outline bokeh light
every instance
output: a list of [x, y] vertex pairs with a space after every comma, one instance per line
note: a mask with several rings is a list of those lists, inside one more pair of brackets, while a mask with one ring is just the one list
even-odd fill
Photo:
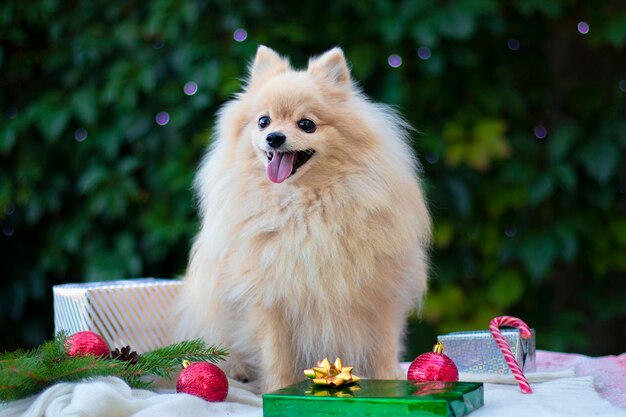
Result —
[[517, 235], [517, 228], [516, 228], [512, 226], [508, 226], [504, 228], [504, 233], [507, 237], [511, 238]]
[[15, 211], [15, 210], [14, 206], [10, 205], [6, 207], [4, 211], [7, 216], [11, 216]]
[[170, 119], [170, 114], [164, 111], [162, 111], [158, 113], [155, 118], [157, 124], [163, 126], [169, 123]]
[[620, 80], [619, 83], [619, 88], [622, 92], [626, 92], [626, 80]]
[[518, 51], [520, 48], [520, 42], [518, 39], [514, 38], [509, 38], [507, 41], [507, 45], [510, 50], [514, 51]]
[[193, 82], [194, 81], [190, 81], [185, 84], [183, 89], [185, 94], [189, 96], [193, 95], [198, 91], [198, 87], [197, 83]]
[[395, 54], [393, 54], [388, 57], [388, 63], [391, 67], [396, 68], [402, 65], [402, 59], [399, 55]]
[[539, 139], [544, 139], [547, 135], [547, 129], [542, 125], [537, 125], [534, 129], [534, 135]]
[[429, 48], [427, 47], [420, 47], [417, 53], [419, 58], [423, 60], [428, 60], [431, 56], [431, 52]]
[[13, 236], [15, 230], [13, 225], [5, 224], [2, 229], [3, 229], [3, 234], [8, 237]]
[[234, 31], [233, 36], [234, 40], [238, 42], [242, 42], [246, 40], [247, 38], [247, 32], [246, 30], [242, 28], [239, 28]]
[[428, 152], [425, 154], [425, 158], [428, 163], [433, 164], [437, 163], [439, 160], [439, 155], [436, 153], [432, 152]]
[[86, 129], [81, 127], [75, 130], [74, 135], [75, 140], [79, 142], [83, 142], [88, 136], [88, 133]]
[[582, 34], [586, 34], [589, 32], [590, 28], [588, 23], [583, 21], [582, 21], [578, 23], [577, 27], [578, 31]]
[[16, 118], [18, 114], [18, 110], [17, 107], [13, 106], [12, 106], [8, 108], [6, 114], [9, 119], [14, 119]]

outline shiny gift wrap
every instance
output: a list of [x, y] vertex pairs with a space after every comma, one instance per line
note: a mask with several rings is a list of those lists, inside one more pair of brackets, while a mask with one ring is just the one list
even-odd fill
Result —
[[92, 331], [101, 334], [111, 349], [122, 348], [129, 345], [140, 354], [172, 343], [169, 337], [172, 303], [180, 288], [181, 282], [175, 280], [146, 278], [130, 280], [58, 285], [53, 287], [55, 332], [64, 331], [70, 335], [82, 331]]
[[[475, 373], [510, 374], [511, 372], [500, 349], [489, 331], [473, 331], [455, 332], [438, 336], [438, 342], [443, 343], [443, 353], [452, 359], [460, 372]], [[535, 358], [536, 353], [535, 330], [531, 329], [532, 337], [525, 340], [520, 337], [519, 329], [503, 329], [501, 333], [509, 345], [514, 356], [524, 373], [536, 371]]]
[[276, 391], [263, 395], [263, 417], [317, 417], [350, 416], [386, 417], [419, 416], [442, 416], [457, 417], [465, 415], [482, 406], [484, 402], [483, 387], [481, 383], [451, 382], [432, 382], [420, 383], [404, 380], [362, 380], [355, 384], [333, 388], [313, 385], [311, 381], [304, 381]]

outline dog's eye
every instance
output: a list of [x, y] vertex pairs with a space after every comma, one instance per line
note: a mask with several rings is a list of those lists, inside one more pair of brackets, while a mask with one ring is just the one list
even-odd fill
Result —
[[271, 124], [271, 120], [269, 116], [263, 116], [261, 117], [260, 117], [258, 122], [258, 126], [260, 129], [264, 129]]
[[302, 130], [307, 133], [312, 133], [316, 130], [316, 126], [314, 122], [308, 119], [301, 119], [298, 123], [298, 127]]

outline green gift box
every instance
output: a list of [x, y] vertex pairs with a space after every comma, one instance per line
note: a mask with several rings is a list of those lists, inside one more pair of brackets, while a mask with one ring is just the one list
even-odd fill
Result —
[[308, 380], [263, 395], [263, 417], [319, 417], [342, 416], [392, 417], [397, 416], [442, 416], [457, 417], [465, 415], [482, 406], [484, 402], [483, 385], [479, 383], [459, 382], [427, 382], [421, 383], [405, 380], [368, 380], [364, 379], [355, 384], [333, 388], [325, 386], [317, 386]]

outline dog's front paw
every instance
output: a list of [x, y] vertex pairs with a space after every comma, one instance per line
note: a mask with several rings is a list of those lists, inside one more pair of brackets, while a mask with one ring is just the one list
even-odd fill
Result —
[[296, 382], [292, 379], [285, 380], [278, 378], [272, 377], [274, 378], [267, 378], [262, 381], [262, 392], [265, 393], [271, 392], [292, 384]]
[[246, 367], [243, 361], [236, 359], [236, 355], [232, 355], [227, 361], [219, 365], [221, 367], [228, 377], [244, 383], [248, 382], [254, 379], [252, 372]]
[[379, 369], [375, 377], [377, 379], [387, 379], [391, 380], [406, 379], [406, 376], [399, 363], [394, 365], [389, 366]]

